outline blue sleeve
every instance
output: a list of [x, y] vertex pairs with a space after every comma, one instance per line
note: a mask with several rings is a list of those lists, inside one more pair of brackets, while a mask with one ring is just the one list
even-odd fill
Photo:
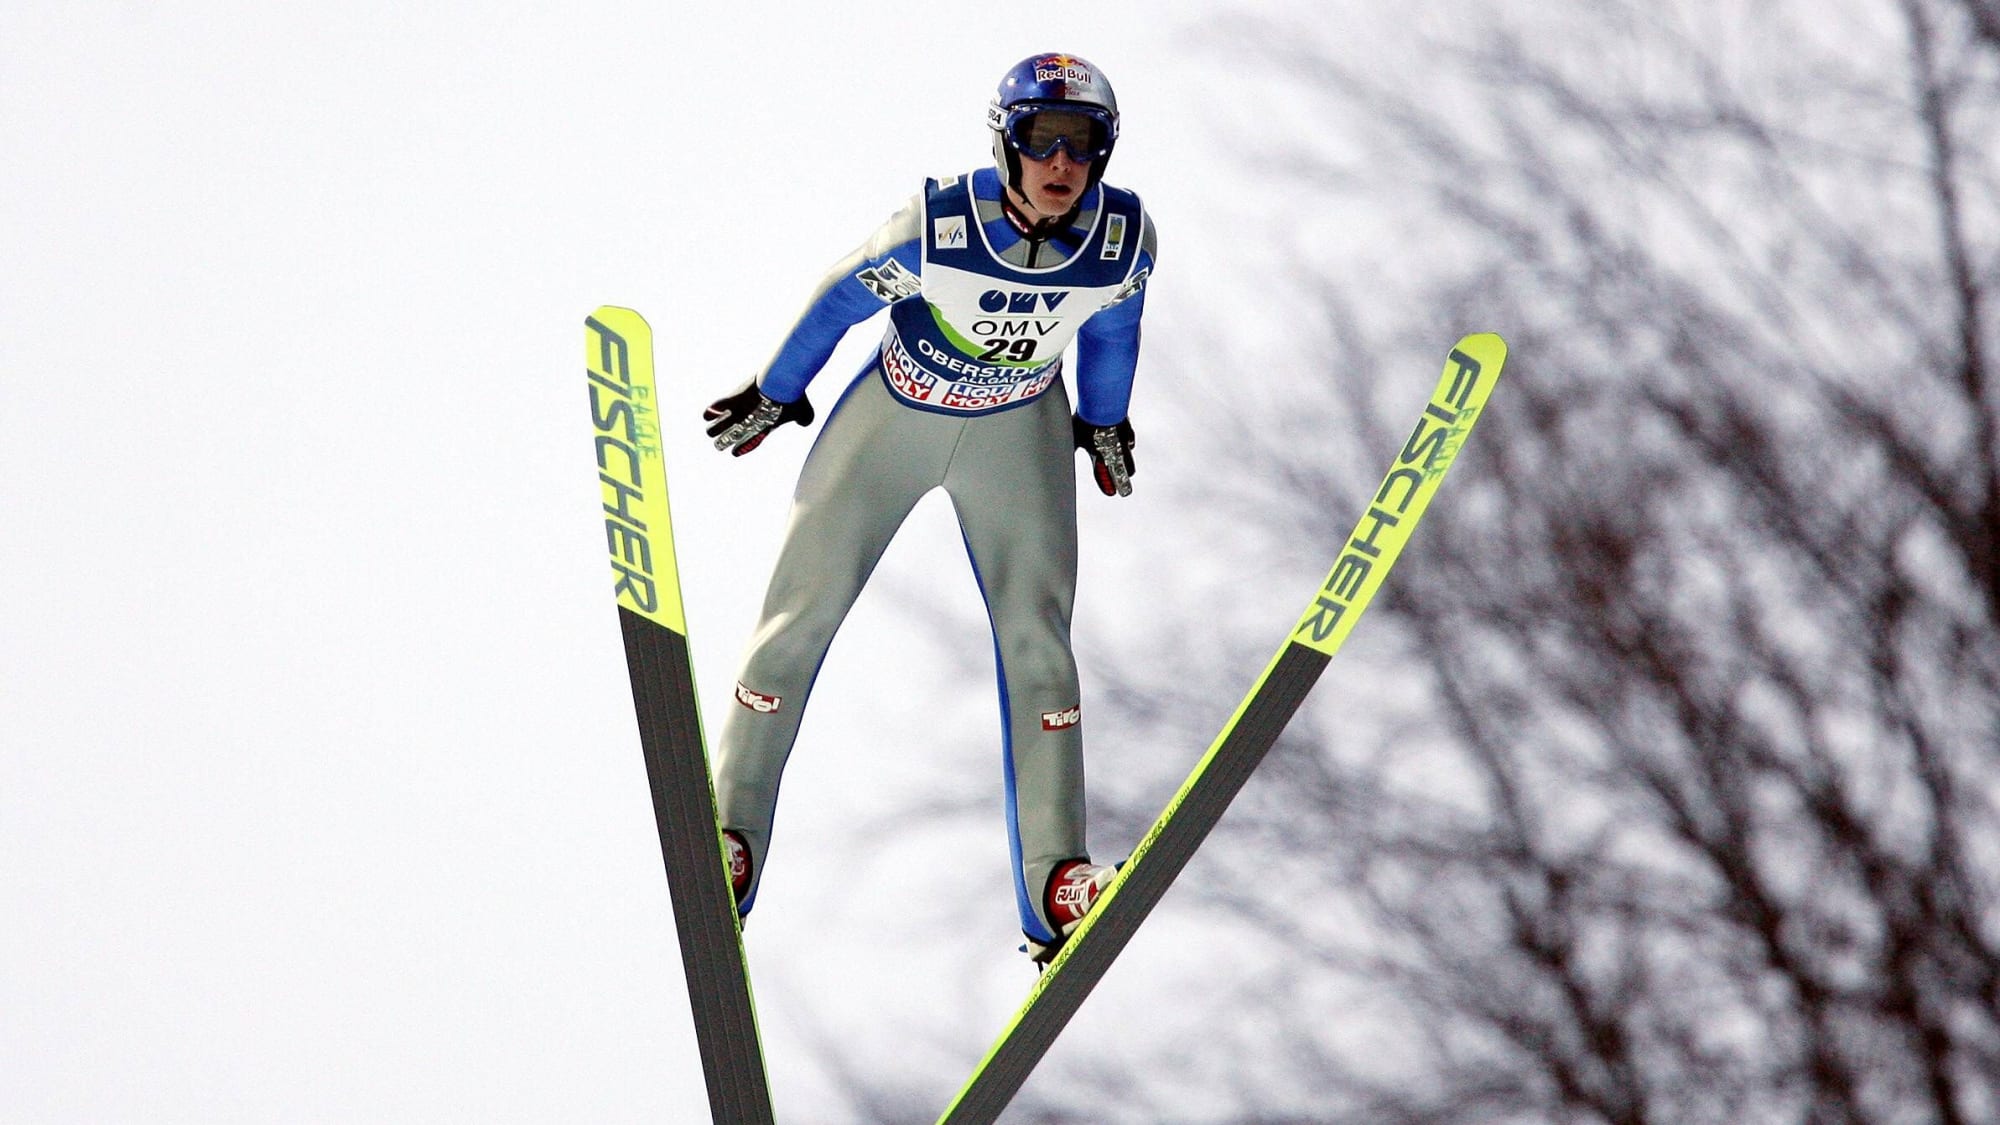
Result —
[[913, 199], [860, 247], [837, 263], [822, 279], [807, 306], [756, 381], [766, 396], [779, 402], [796, 402], [831, 356], [846, 331], [897, 301], [920, 294], [921, 248], [917, 239], [921, 201]]
[[1124, 294], [1086, 321], [1078, 331], [1077, 412], [1085, 423], [1095, 426], [1112, 425], [1127, 418], [1139, 352], [1146, 283], [1152, 268], [1152, 254], [1142, 251], [1132, 282]]

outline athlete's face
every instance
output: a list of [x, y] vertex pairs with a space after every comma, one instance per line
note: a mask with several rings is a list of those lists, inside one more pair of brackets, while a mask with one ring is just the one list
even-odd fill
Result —
[[1074, 160], [1069, 154], [1066, 146], [1057, 146], [1046, 160], [1034, 160], [1021, 153], [1021, 186], [1026, 202], [1043, 217], [1062, 215], [1073, 207], [1084, 189], [1088, 176], [1089, 164]]

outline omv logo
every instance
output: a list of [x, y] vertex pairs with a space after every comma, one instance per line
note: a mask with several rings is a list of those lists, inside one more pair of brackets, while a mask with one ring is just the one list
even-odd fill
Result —
[[1021, 314], [1031, 314], [1040, 311], [1054, 311], [1068, 295], [1067, 291], [1017, 292], [994, 289], [983, 292], [978, 300], [981, 310], [990, 314], [1006, 313]]

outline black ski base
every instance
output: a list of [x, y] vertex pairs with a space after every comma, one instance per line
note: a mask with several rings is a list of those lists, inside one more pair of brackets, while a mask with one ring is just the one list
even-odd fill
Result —
[[1331, 657], [1296, 642], [1286, 648], [1228, 736], [1178, 804], [1165, 810], [1130, 858], [1114, 896], [1095, 913], [1089, 927], [1070, 943], [1040, 980], [1034, 999], [940, 1122], [952, 1125], [988, 1125], [996, 1121], [1033, 1069], [1185, 867], [1300, 707]]
[[771, 1125], [773, 1113], [731, 890], [723, 871], [712, 786], [699, 722], [686, 637], [621, 606], [619, 612], [642, 744], [713, 1120], [731, 1125]]

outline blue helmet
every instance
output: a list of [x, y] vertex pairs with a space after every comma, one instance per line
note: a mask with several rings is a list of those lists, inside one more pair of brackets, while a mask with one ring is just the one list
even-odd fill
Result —
[[1119, 133], [1119, 118], [1115, 96], [1103, 72], [1086, 60], [1066, 54], [1044, 53], [1022, 60], [1005, 73], [988, 108], [988, 123], [993, 135], [993, 153], [1004, 184], [1020, 191], [1021, 154], [1037, 160], [1048, 159], [1059, 146], [1072, 160], [1089, 164], [1087, 187], [1099, 183]]

